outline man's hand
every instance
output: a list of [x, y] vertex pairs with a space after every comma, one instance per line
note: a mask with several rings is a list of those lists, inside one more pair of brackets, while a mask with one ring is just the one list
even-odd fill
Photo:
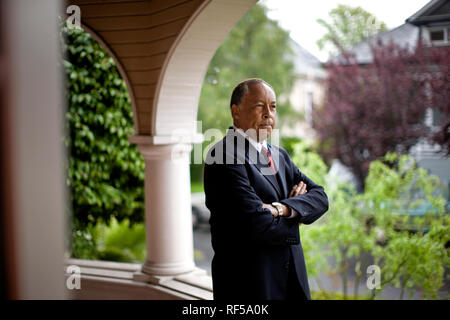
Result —
[[[306, 191], [307, 186], [304, 182], [300, 181], [300, 183], [296, 185], [294, 185], [289, 194], [289, 197], [293, 197], [302, 194], [307, 194], [307, 189]], [[271, 211], [272, 215], [277, 216], [278, 214], [277, 210], [273, 206], [264, 204], [263, 207], [269, 208]], [[284, 205], [283, 206], [283, 216], [289, 216], [291, 212], [290, 208]], [[301, 223], [299, 223], [300, 227]]]
[[265, 208], [269, 209], [270, 210], [272, 215], [274, 216], [278, 216], [278, 211], [275, 207], [270, 204], [266, 204], [264, 202], [262, 207]]
[[[296, 195], [302, 194], [306, 194], [307, 192], [306, 187], [307, 187], [305, 183], [301, 181], [298, 185], [294, 185], [289, 195], [289, 197], [298, 196]], [[263, 204], [263, 208], [266, 208], [270, 210], [272, 215], [275, 216], [279, 216], [278, 212], [276, 208], [270, 204]], [[283, 212], [282, 216], [287, 217], [285, 216], [290, 216], [291, 212], [290, 208], [283, 204], [282, 205], [283, 209]]]
[[294, 185], [289, 195], [289, 197], [298, 196], [296, 195], [302, 194], [306, 194], [307, 192], [306, 188], [307, 186], [304, 182], [300, 181], [301, 182], [297, 185]]
[[[302, 194], [306, 194], [307, 192], [306, 188], [307, 186], [304, 182], [300, 181], [301, 182], [297, 185], [294, 185], [289, 195], [289, 197], [298, 196], [296, 195]], [[301, 224], [302, 223], [297, 224], [300, 226]]]

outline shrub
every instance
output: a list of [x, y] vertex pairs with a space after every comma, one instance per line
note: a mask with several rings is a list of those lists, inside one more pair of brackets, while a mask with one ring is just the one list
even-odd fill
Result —
[[[320, 273], [331, 272], [339, 275], [342, 280], [342, 299], [349, 299], [347, 277], [351, 260], [355, 260], [356, 281], [354, 283], [353, 297], [359, 297], [358, 288], [369, 262], [370, 255], [374, 260], [374, 264], [379, 266], [381, 271], [380, 288], [369, 292], [372, 299], [388, 285], [392, 285], [401, 289], [399, 298], [403, 300], [406, 289], [419, 288], [423, 290], [424, 298], [436, 299], [438, 290], [443, 286], [445, 268], [450, 266], [447, 244], [450, 240], [450, 218], [445, 208], [446, 203], [442, 193], [442, 186], [438, 178], [417, 167], [413, 158], [408, 155], [387, 154], [384, 158], [371, 162], [364, 193], [358, 194], [353, 186], [332, 180], [326, 174], [326, 167], [320, 157], [303, 143], [293, 145], [294, 154], [292, 159], [301, 170], [314, 181], [323, 185], [329, 198], [329, 211], [320, 219], [312, 225], [300, 225], [300, 231], [308, 274], [311, 278], [317, 278]], [[422, 215], [416, 214], [422, 210]]]
[[144, 205], [143, 201], [144, 161], [136, 146], [128, 143], [128, 137], [134, 133], [133, 118], [129, 96], [125, 85], [112, 59], [102, 47], [87, 33], [79, 29], [69, 29], [64, 25], [61, 30], [63, 42], [62, 46], [64, 55], [63, 68], [67, 77], [65, 94], [68, 104], [66, 115], [67, 135], [65, 141], [69, 153], [67, 185], [70, 186], [73, 216], [78, 222], [78, 227], [82, 228], [100, 218], [104, 220], [114, 217], [120, 220], [127, 218], [132, 222], [143, 222]]
[[91, 224], [78, 230], [74, 230], [71, 256], [75, 258], [81, 259], [102, 260], [124, 262], [143, 262], [146, 256], [145, 233], [145, 227], [143, 223], [136, 223], [131, 225], [129, 220], [125, 219], [119, 222], [114, 217], [110, 217], [108, 224], [102, 221], [98, 221], [95, 225]]

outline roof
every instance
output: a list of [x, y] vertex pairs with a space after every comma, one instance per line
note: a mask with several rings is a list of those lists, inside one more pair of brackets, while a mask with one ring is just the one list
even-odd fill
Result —
[[[404, 48], [407, 48], [413, 50], [417, 43], [419, 35], [419, 27], [409, 23], [405, 23], [394, 29], [377, 34], [359, 43], [349, 50], [348, 52], [354, 54], [357, 61], [361, 64], [366, 64], [371, 63], [373, 58], [370, 46], [372, 44], [376, 44], [379, 40], [383, 45], [392, 42]], [[342, 55], [330, 59], [329, 62], [346, 64], [346, 61]]]
[[294, 69], [296, 74], [317, 77], [325, 77], [325, 72], [322, 68], [322, 64], [320, 60], [300, 45], [295, 41], [291, 39], [291, 47], [293, 51], [293, 55]]
[[422, 8], [406, 20], [406, 22], [411, 23], [415, 25], [420, 25], [432, 22], [446, 21], [450, 21], [450, 0], [433, 0], [428, 3]]
[[[391, 30], [379, 33], [357, 44], [347, 52], [354, 54], [358, 63], [363, 64], [367, 64], [372, 62], [373, 58], [370, 47], [371, 44], [376, 44], [379, 40], [383, 45], [392, 42], [402, 47], [412, 50], [414, 49], [419, 39], [419, 26], [427, 23], [434, 22], [450, 21], [450, 0], [432, 0], [423, 7], [407, 19], [405, 23]], [[346, 61], [342, 55], [338, 55], [337, 57], [332, 58], [327, 62], [346, 64]]]

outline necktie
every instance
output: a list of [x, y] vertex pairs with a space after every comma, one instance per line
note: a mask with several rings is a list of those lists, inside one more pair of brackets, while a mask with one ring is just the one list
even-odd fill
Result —
[[270, 166], [275, 177], [277, 177], [276, 171], [271, 155], [270, 151], [263, 146], [262, 145], [261, 152], [268, 160], [268, 165]]

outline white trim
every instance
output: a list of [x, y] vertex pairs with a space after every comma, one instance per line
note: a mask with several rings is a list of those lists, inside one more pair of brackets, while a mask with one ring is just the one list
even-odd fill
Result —
[[173, 132], [180, 129], [189, 132], [197, 132], [196, 124], [198, 104], [205, 73], [212, 57], [217, 49], [233, 27], [244, 14], [255, 4], [258, 0], [208, 0], [201, 5], [188, 22], [174, 43], [165, 61], [156, 86], [155, 98], [153, 102], [152, 126], [152, 136], [171, 136]]
[[[449, 37], [450, 27], [449, 25], [445, 25], [441, 26], [435, 26], [425, 27], [426, 32], [429, 43], [434, 46], [438, 46], [449, 45], [450, 43]], [[443, 39], [445, 39], [441, 41], [439, 40], [432, 40], [431, 37], [431, 32], [433, 32], [434, 31], [443, 31]]]
[[[74, 259], [67, 259], [65, 262], [66, 267], [71, 266], [76, 266], [80, 267], [80, 288], [71, 290], [67, 293], [74, 299], [137, 299], [172, 300], [176, 299], [189, 300], [213, 300], [212, 285], [212, 280], [203, 269], [195, 268], [190, 272], [185, 273], [173, 276], [162, 276], [150, 275], [140, 272], [141, 264], [112, 262], [106, 261]], [[66, 280], [71, 274], [65, 273]]]

